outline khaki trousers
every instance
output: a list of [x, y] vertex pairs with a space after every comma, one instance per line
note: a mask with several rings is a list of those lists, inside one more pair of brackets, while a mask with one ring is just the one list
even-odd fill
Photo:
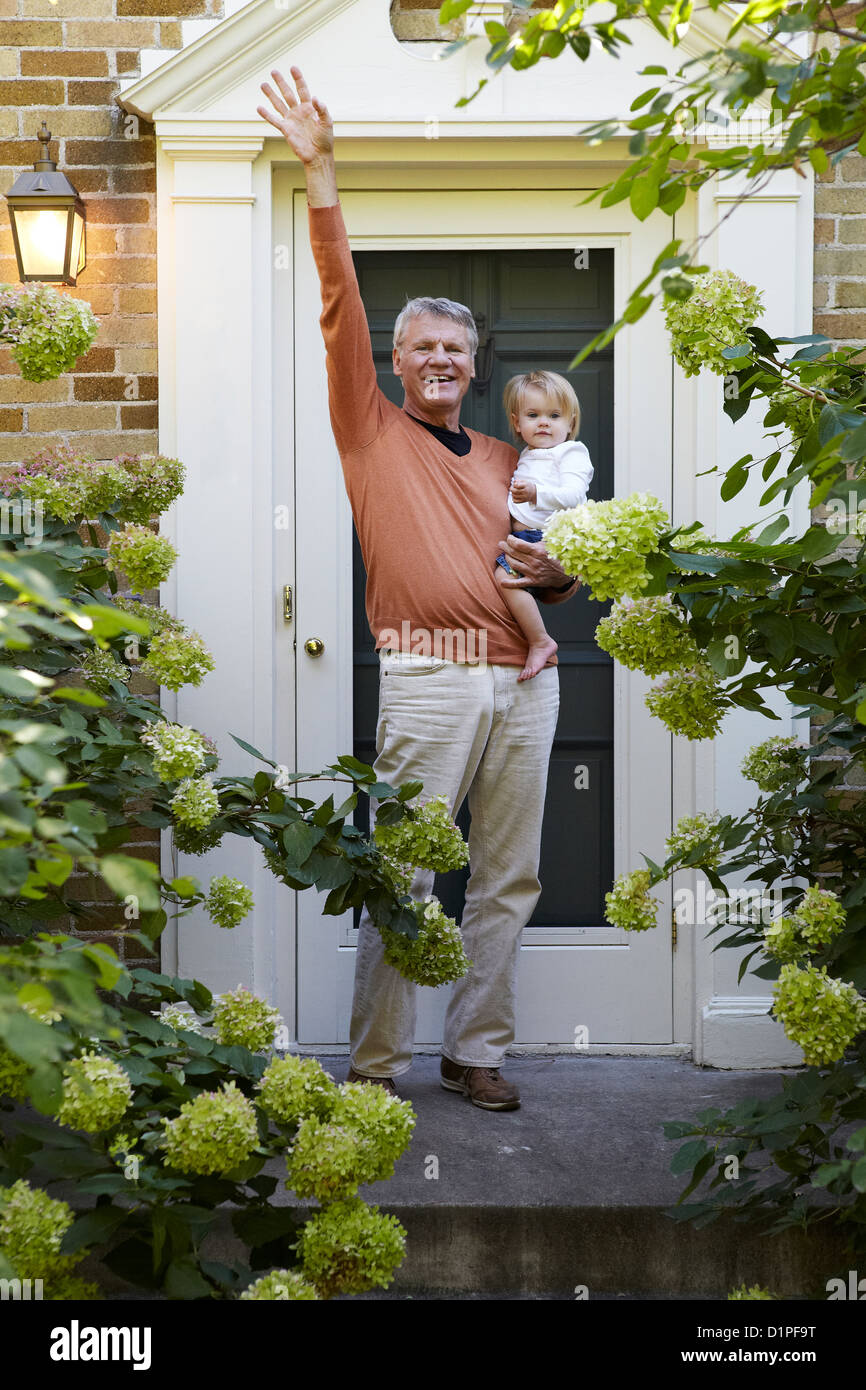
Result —
[[[538, 869], [548, 766], [559, 711], [559, 676], [557, 667], [545, 667], [532, 679], [518, 683], [519, 666], [469, 664], [404, 653], [380, 653], [380, 695], [374, 768], [379, 779], [397, 785], [412, 778], [424, 781], [421, 799], [444, 794], [453, 817], [467, 794], [471, 820], [469, 843], [470, 871], [461, 926], [465, 950], [474, 965], [453, 985], [444, 1023], [442, 1053], [455, 1064], [498, 1067], [514, 1038], [516, 972], [521, 934], [541, 893]], [[350, 1036], [352, 1065], [361, 1075], [397, 1076], [411, 1066], [416, 1019], [416, 986], [384, 962], [382, 938], [363, 908], [360, 919]], [[432, 892], [434, 872], [418, 869], [409, 892], [418, 900]], [[376, 800], [371, 797], [371, 820], [375, 823]]]

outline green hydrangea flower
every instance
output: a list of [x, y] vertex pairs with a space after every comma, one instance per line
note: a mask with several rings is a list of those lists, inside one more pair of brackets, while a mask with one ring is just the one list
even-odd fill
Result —
[[141, 599], [128, 596], [112, 596], [112, 606], [147, 622], [152, 633], [160, 633], [164, 631], [181, 632], [186, 631], [183, 622], [169, 613], [164, 607], [147, 603]]
[[257, 1087], [259, 1094], [258, 1105], [270, 1118], [284, 1125], [292, 1125], [309, 1116], [325, 1119], [332, 1114], [338, 1093], [333, 1078], [314, 1058], [303, 1058], [293, 1054], [280, 1058], [275, 1058], [268, 1064]]
[[61, 1241], [75, 1218], [67, 1202], [51, 1198], [44, 1190], [32, 1187], [22, 1178], [7, 1188], [0, 1188], [0, 1251], [13, 1266], [18, 1277], [24, 1279], [41, 1279], [48, 1285], [68, 1274], [87, 1252], [83, 1250], [71, 1255], [60, 1255]]
[[178, 1115], [171, 1119], [163, 1119], [163, 1145], [169, 1165], [181, 1172], [203, 1174], [226, 1174], [250, 1157], [258, 1142], [258, 1133], [254, 1106], [232, 1080], [216, 1091], [206, 1092], [183, 1104]]
[[178, 851], [189, 855], [200, 856], [221, 844], [226, 829], [213, 822], [203, 829], [198, 829], [176, 822], [172, 827], [172, 833], [174, 844]]
[[426, 986], [435, 987], [460, 979], [473, 964], [465, 954], [462, 936], [455, 920], [446, 915], [439, 900], [434, 895], [429, 895], [422, 901], [412, 902], [411, 907], [419, 921], [418, 933], [414, 940], [385, 926], [379, 929], [385, 946], [384, 959], [407, 979]]
[[240, 1300], [319, 1300], [319, 1295], [314, 1286], [304, 1279], [302, 1275], [295, 1270], [277, 1269], [258, 1279], [239, 1295]]
[[71, 1128], [95, 1133], [110, 1128], [122, 1118], [132, 1101], [133, 1090], [128, 1075], [118, 1063], [95, 1052], [90, 1052], [68, 1062], [64, 1068], [61, 1105], [57, 1113], [58, 1122]]
[[197, 830], [205, 829], [219, 812], [220, 802], [209, 775], [203, 775], [195, 778], [185, 778], [180, 784], [170, 801], [170, 806], [176, 821]]
[[789, 1039], [802, 1048], [806, 1065], [821, 1067], [839, 1061], [850, 1044], [866, 1026], [866, 1003], [854, 986], [828, 975], [826, 965], [818, 969], [810, 964], [802, 967], [789, 963], [782, 966], [780, 975], [773, 988], [773, 1013], [780, 1020]]
[[742, 762], [740, 770], [743, 776], [757, 784], [759, 789], [767, 793], [772, 793], [799, 782], [803, 778], [802, 746], [795, 736], [774, 736], [751, 748]]
[[177, 559], [177, 551], [168, 539], [150, 530], [146, 525], [127, 525], [122, 530], [112, 532], [108, 542], [106, 563], [111, 569], [125, 573], [133, 587], [143, 589], [154, 588], [167, 578]]
[[89, 349], [98, 333], [98, 322], [89, 304], [76, 299], [48, 284], [29, 284], [22, 286], [3, 284], [0, 288], [0, 340], [11, 345], [11, 354], [25, 380], [37, 382], [54, 379], [72, 368], [76, 360]]
[[367, 1205], [357, 1197], [332, 1203], [305, 1223], [297, 1243], [305, 1274], [323, 1297], [329, 1298], [341, 1293], [349, 1294], [360, 1293], [374, 1287], [386, 1287], [392, 1282], [394, 1271], [404, 1257], [406, 1230], [395, 1217], [382, 1215], [377, 1207]]
[[406, 803], [411, 815], [392, 825], [375, 824], [374, 837], [376, 844], [392, 858], [402, 863], [430, 869], [442, 873], [466, 866], [469, 858], [468, 845], [452, 818], [446, 796], [437, 795], [420, 804], [417, 800]]
[[780, 960], [795, 961], [824, 948], [845, 927], [846, 913], [836, 893], [813, 885], [806, 890], [794, 914], [777, 917], [764, 929], [765, 948], [770, 955]]
[[185, 630], [181, 632], [166, 630], [152, 636], [146, 657], [141, 666], [142, 673], [168, 689], [176, 691], [185, 685], [199, 686], [207, 672], [212, 671], [215, 665], [213, 657], [198, 633]]
[[152, 1014], [162, 1023], [174, 1029], [182, 1029], [202, 1035], [204, 1031], [201, 1021], [192, 1010], [176, 1003], [167, 1003], [159, 1010], [151, 1010]]
[[0, 1046], [0, 1095], [4, 1095], [18, 1101], [25, 1099], [28, 1093], [28, 1083], [32, 1068], [4, 1046]]
[[721, 860], [721, 850], [713, 838], [719, 818], [719, 811], [714, 811], [711, 815], [701, 812], [692, 817], [684, 817], [679, 820], [672, 834], [665, 842], [668, 857], [675, 855], [682, 859], [705, 840], [709, 842], [703, 855], [694, 867], [706, 866], [716, 870]]
[[642, 931], [657, 927], [657, 911], [661, 905], [658, 900], [650, 896], [650, 872], [644, 868], [617, 877], [612, 890], [605, 895], [605, 918], [613, 926], [632, 931]]
[[118, 509], [118, 515], [127, 521], [145, 524], [155, 515], [163, 513], [182, 494], [185, 477], [185, 466], [181, 461], [161, 455], [118, 455], [114, 461], [122, 470], [125, 476], [125, 495], [122, 507]]
[[240, 881], [226, 875], [220, 875], [211, 880], [207, 897], [204, 902], [205, 909], [213, 922], [221, 928], [232, 929], [247, 916], [254, 906], [253, 892]]
[[241, 1045], [254, 1052], [272, 1046], [276, 1029], [282, 1020], [279, 1011], [270, 1007], [266, 1001], [254, 995], [242, 985], [235, 990], [221, 995], [214, 1010], [213, 1021], [220, 1043], [224, 1045]]
[[18, 465], [4, 476], [0, 489], [7, 495], [19, 495], [42, 504], [45, 511], [65, 521], [92, 519], [112, 507], [123, 494], [126, 484], [123, 471], [112, 464], [97, 463], [90, 455], [77, 453], [71, 444], [62, 443], [43, 450], [30, 461]]
[[204, 763], [210, 751], [206, 738], [191, 727], [174, 724], [167, 721], [148, 721], [139, 736], [140, 741], [154, 754], [153, 761], [154, 770], [158, 778], [164, 782], [179, 780], [196, 772]]
[[628, 669], [642, 671], [651, 677], [692, 665], [698, 660], [698, 650], [688, 627], [683, 610], [672, 603], [670, 594], [633, 599], [623, 598], [615, 603], [610, 614], [598, 623], [595, 636], [597, 644]]
[[804, 394], [787, 385], [783, 385], [769, 395], [769, 406], [778, 408], [782, 416], [782, 422], [796, 440], [805, 436], [820, 414], [823, 404], [812, 396]]
[[410, 1142], [416, 1122], [415, 1112], [410, 1102], [401, 1100], [381, 1087], [367, 1083], [345, 1082], [339, 1087], [332, 1117], [335, 1122], [353, 1130], [364, 1143], [371, 1146], [377, 1166], [377, 1175], [365, 1180], [370, 1181], [383, 1180], [392, 1175], [394, 1162], [401, 1156]]
[[118, 681], [124, 685], [132, 675], [130, 667], [119, 661], [115, 654], [109, 650], [93, 647], [85, 655], [81, 663], [81, 668], [85, 674], [89, 685], [99, 694], [112, 694], [111, 681]]
[[725, 716], [725, 706], [719, 694], [720, 682], [713, 669], [701, 661], [688, 669], [673, 672], [646, 694], [644, 702], [652, 714], [657, 717], [675, 734], [694, 740], [716, 737]]
[[722, 376], [731, 372], [730, 360], [721, 355], [723, 350], [749, 342], [746, 331], [763, 312], [764, 305], [759, 291], [728, 269], [710, 271], [691, 277], [692, 295], [682, 300], [664, 296], [665, 323], [670, 337], [672, 355], [688, 376], [697, 375], [703, 367]]
[[547, 552], [561, 564], [566, 573], [578, 576], [590, 591], [590, 598], [599, 601], [639, 595], [650, 579], [645, 559], [656, 549], [658, 537], [670, 525], [667, 510], [658, 499], [647, 493], [633, 493], [626, 497], [597, 502], [591, 499], [576, 507], [555, 512], [545, 528], [544, 541]]
[[393, 1175], [395, 1162], [408, 1145], [416, 1120], [411, 1104], [387, 1093], [383, 1088], [361, 1083], [346, 1083], [339, 1088], [329, 1118], [308, 1116], [301, 1120], [292, 1148], [287, 1156], [288, 1185], [301, 1197], [312, 1196], [324, 1203], [353, 1195], [360, 1184], [385, 1180]]

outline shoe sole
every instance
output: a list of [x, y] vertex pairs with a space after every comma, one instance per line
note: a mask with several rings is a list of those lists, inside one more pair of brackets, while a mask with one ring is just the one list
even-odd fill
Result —
[[491, 1110], [506, 1110], [519, 1108], [520, 1100], [497, 1102], [485, 1102], [472, 1098], [468, 1088], [464, 1083], [453, 1081], [440, 1077], [440, 1086], [444, 1089], [459, 1093], [468, 1098], [476, 1107]]

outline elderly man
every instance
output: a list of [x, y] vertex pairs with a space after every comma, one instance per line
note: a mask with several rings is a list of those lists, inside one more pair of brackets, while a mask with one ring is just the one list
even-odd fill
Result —
[[[474, 374], [477, 331], [469, 309], [448, 299], [418, 299], [407, 304], [395, 324], [394, 371], [403, 380], [403, 409], [388, 401], [378, 386], [365, 312], [358, 288], [338, 197], [331, 120], [326, 107], [310, 94], [300, 69], [290, 68], [296, 88], [277, 70], [262, 88], [272, 105], [256, 110], [281, 132], [305, 169], [311, 243], [320, 278], [331, 421], [367, 572], [366, 608], [381, 663], [375, 770], [383, 781], [422, 780], [425, 797], [444, 794], [453, 815], [468, 795], [470, 875], [461, 926], [471, 970], [453, 986], [444, 1024], [440, 1084], [488, 1110], [515, 1109], [520, 1094], [499, 1072], [507, 1048], [514, 1039], [515, 979], [521, 933], [541, 893], [537, 875], [548, 764], [560, 703], [555, 655], [531, 680], [518, 682], [527, 644], [497, 589], [495, 557], [502, 550], [520, 577], [506, 582], [539, 588], [542, 601], [559, 603], [579, 587], [540, 547], [511, 537], [507, 497], [518, 454], [509, 444], [459, 426], [460, 407]], [[350, 1080], [373, 1082], [397, 1094], [393, 1079], [411, 1066], [416, 1016], [416, 987], [384, 962], [382, 940], [364, 909], [361, 916], [352, 1014]], [[420, 869], [411, 884], [413, 898], [432, 892], [433, 872]]]

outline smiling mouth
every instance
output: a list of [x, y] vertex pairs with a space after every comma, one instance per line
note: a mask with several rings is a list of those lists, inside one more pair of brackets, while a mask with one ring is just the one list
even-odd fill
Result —
[[443, 383], [447, 383], [453, 380], [451, 377], [435, 375], [429, 375], [424, 378], [425, 384], [430, 384], [434, 383], [438, 384]]

